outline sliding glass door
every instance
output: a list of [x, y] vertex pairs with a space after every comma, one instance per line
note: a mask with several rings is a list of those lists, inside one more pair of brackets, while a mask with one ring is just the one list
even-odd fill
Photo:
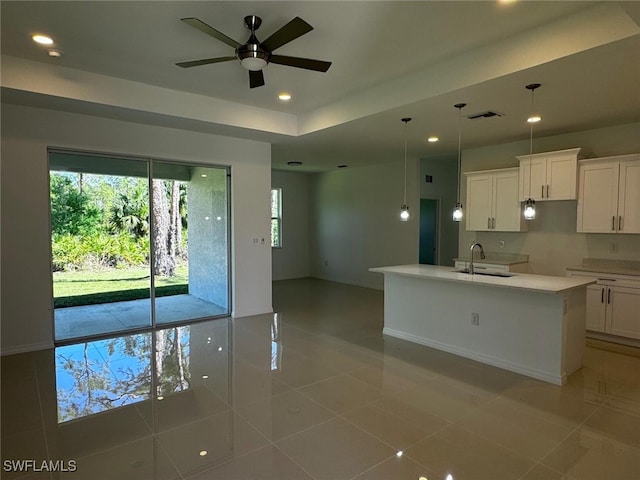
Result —
[[158, 323], [170, 323], [199, 318], [226, 315], [229, 309], [228, 240], [228, 202], [227, 171], [221, 168], [183, 165], [153, 162], [153, 196], [152, 201], [153, 217], [153, 274], [156, 301], [155, 318]]
[[160, 324], [178, 323], [229, 314], [229, 279], [228, 172], [226, 168], [50, 150], [50, 181], [53, 295], [55, 341], [61, 341], [147, 328]]

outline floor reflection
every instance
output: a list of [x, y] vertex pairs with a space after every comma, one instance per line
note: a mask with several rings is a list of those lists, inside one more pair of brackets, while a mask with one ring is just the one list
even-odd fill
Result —
[[[122, 336], [52, 349], [2, 357], [2, 479], [140, 480], [321, 479], [346, 480], [405, 479], [507, 479], [628, 480], [640, 478], [640, 350], [632, 348], [622, 351], [610, 349], [608, 345], [587, 345], [583, 366], [562, 388], [381, 334], [383, 307], [383, 292], [309, 279], [275, 283], [273, 304], [279, 313], [232, 319], [218, 319], [150, 333]], [[17, 468], [28, 460], [69, 466], [74, 460], [75, 471], [38, 472]]]

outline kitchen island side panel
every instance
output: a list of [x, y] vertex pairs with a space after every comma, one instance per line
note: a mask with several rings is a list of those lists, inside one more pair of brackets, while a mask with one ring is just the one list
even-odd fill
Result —
[[[584, 306], [584, 288], [562, 294], [555, 294], [500, 288], [479, 284], [442, 282], [435, 279], [414, 277], [385, 273], [385, 313], [383, 333], [408, 340], [553, 383], [562, 385], [570, 373], [580, 368], [584, 346], [584, 313], [580, 311]], [[472, 325], [472, 313], [479, 315], [479, 325]]]

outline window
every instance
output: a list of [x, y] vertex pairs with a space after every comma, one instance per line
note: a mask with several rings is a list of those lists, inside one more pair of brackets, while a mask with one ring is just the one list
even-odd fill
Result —
[[281, 224], [282, 222], [282, 188], [276, 188], [271, 190], [271, 246], [277, 248], [281, 248], [282, 236]]

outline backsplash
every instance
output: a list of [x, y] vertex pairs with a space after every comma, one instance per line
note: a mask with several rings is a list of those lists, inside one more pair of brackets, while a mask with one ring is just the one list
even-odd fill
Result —
[[576, 201], [537, 202], [538, 216], [529, 226], [529, 232], [470, 232], [460, 229], [459, 256], [464, 257], [470, 245], [475, 241], [481, 242], [485, 251], [529, 255], [529, 273], [564, 276], [568, 267], [582, 264], [584, 259], [598, 259], [609, 261], [617, 261], [640, 262], [640, 235], [626, 234], [590, 234], [576, 232]]

